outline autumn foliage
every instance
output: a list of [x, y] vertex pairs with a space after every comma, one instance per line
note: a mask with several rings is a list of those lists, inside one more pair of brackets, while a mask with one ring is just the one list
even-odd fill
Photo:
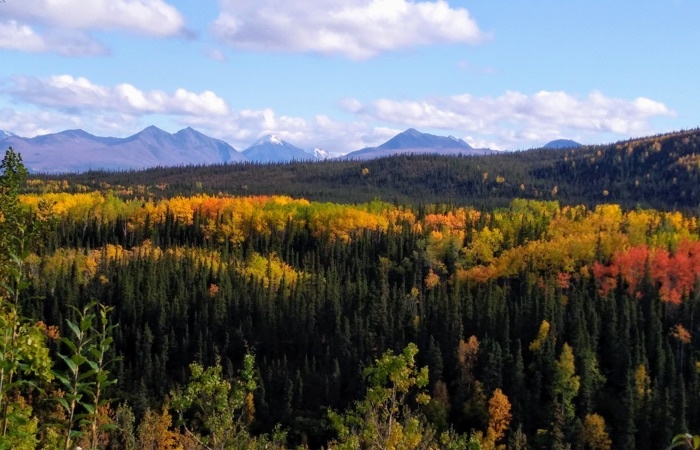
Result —
[[[662, 448], [670, 429], [699, 425], [696, 287], [700, 269], [698, 218], [686, 213], [624, 208], [618, 204], [564, 205], [558, 202], [516, 199], [500, 210], [438, 204], [413, 207], [379, 201], [355, 204], [341, 204], [280, 195], [178, 195], [157, 199], [139, 186], [115, 191], [31, 194], [21, 196], [20, 208], [46, 228], [20, 262], [27, 281], [27, 316], [36, 317], [39, 342], [58, 352], [72, 308], [98, 297], [114, 308], [114, 353], [124, 358], [114, 370], [120, 381], [107, 396], [132, 405], [131, 425], [108, 435], [109, 445], [129, 441], [132, 448], [265, 448], [272, 441], [291, 448], [493, 448], [615, 448]], [[26, 413], [31, 403], [37, 417], [52, 417], [37, 390], [20, 394], [5, 390]], [[250, 387], [240, 388], [239, 361], [252, 348], [256, 359], [248, 362]], [[481, 170], [478, 185], [507, 186], [512, 180], [491, 170], [483, 179]], [[99, 419], [124, 423], [127, 407], [114, 404]], [[566, 184], [557, 179], [557, 199], [566, 197]], [[44, 421], [26, 422], [48, 436]], [[382, 172], [374, 167], [362, 177], [368, 182]], [[550, 199], [551, 187], [541, 192]]]
[[696, 282], [700, 274], [700, 242], [695, 241], [683, 240], [677, 246], [675, 250], [671, 252], [664, 248], [649, 249], [645, 244], [616, 253], [613, 257], [610, 265], [606, 265], [596, 262], [592, 268], [601, 296], [606, 296], [617, 287], [618, 279], [624, 281], [626, 292], [631, 296], [638, 298], [642, 296], [641, 288], [646, 277], [654, 286], [658, 286], [661, 301], [678, 304], [694, 290]]
[[489, 400], [489, 421], [486, 436], [486, 440], [492, 448], [503, 438], [512, 418], [511, 411], [511, 405], [506, 395], [500, 389], [496, 389]]

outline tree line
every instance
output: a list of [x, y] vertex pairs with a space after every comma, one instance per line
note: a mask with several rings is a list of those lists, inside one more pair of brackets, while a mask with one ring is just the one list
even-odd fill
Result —
[[157, 198], [203, 194], [215, 195], [221, 192], [238, 196], [261, 195], [284, 195], [316, 201], [342, 203], [363, 203], [378, 199], [389, 202], [416, 206], [443, 203], [487, 209], [506, 207], [512, 199], [557, 200], [564, 204], [594, 206], [599, 203], [615, 203], [627, 208], [639, 207], [666, 210], [676, 209], [697, 212], [700, 196], [698, 186], [700, 171], [700, 130], [694, 129], [603, 145], [594, 145], [571, 149], [535, 149], [478, 156], [400, 155], [366, 161], [340, 160], [267, 164], [234, 164], [153, 168], [148, 170], [115, 172], [93, 171], [80, 174], [33, 174], [28, 189], [38, 192], [57, 190], [75, 192], [99, 190], [105, 192], [110, 191], [125, 198]]

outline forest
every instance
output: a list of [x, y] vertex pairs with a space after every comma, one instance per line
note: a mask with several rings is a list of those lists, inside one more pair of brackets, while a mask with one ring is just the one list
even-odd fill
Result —
[[[598, 147], [467, 158], [420, 156], [305, 164], [187, 167], [134, 172], [29, 177], [21, 162], [21, 149], [7, 151], [0, 172], [0, 448], [199, 449], [357, 449], [666, 449], [678, 434], [700, 431], [700, 325], [693, 316], [700, 299], [700, 225], [697, 214], [700, 131], [694, 130]], [[681, 436], [676, 445], [692, 449], [693, 439]]]

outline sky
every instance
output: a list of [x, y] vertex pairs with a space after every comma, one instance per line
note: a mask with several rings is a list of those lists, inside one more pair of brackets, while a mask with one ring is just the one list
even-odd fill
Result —
[[563, 1], [427, 0], [0, 0], [0, 129], [27, 137], [79, 128], [99, 136], [127, 137], [152, 124], [172, 133], [188, 126], [243, 150], [263, 135], [274, 134], [298, 147], [343, 153], [382, 143], [405, 129], [461, 138], [474, 146], [510, 151], [538, 147], [553, 139], [566, 138], [586, 144], [598, 144], [700, 126], [700, 61], [698, 57], [700, 4], [697, 0], [569, 0]]

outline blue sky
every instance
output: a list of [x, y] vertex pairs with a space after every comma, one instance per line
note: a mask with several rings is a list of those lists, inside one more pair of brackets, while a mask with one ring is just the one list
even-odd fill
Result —
[[698, 56], [700, 3], [694, 0], [569, 0], [565, 1], [409, 0], [78, 0], [5, 0], [0, 9], [0, 128], [27, 137], [79, 127], [96, 135], [126, 137], [152, 124], [171, 132], [190, 126], [242, 150], [262, 135], [273, 133], [298, 146], [342, 153], [377, 144], [410, 127], [426, 132], [461, 137], [474, 146], [507, 149], [531, 148], [560, 137], [593, 144], [699, 126], [700, 96]]

